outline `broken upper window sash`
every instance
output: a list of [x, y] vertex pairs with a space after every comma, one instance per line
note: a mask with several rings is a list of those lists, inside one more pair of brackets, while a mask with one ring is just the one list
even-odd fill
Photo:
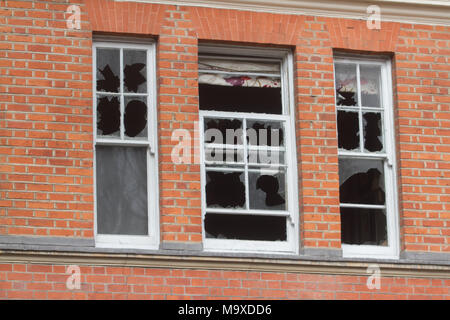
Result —
[[[97, 135], [109, 138], [118, 139], [148, 139], [147, 117], [148, 113], [147, 62], [147, 50], [116, 48], [96, 48], [96, 62], [97, 72], [96, 76], [97, 102]], [[123, 70], [120, 70], [122, 65]]]

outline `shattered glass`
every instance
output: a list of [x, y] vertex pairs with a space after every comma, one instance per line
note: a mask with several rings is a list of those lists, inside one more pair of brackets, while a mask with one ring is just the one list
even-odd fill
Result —
[[339, 63], [335, 65], [335, 77], [336, 97], [336, 101], [338, 106], [358, 106], [357, 82], [356, 73], [356, 64], [343, 64]]
[[146, 66], [146, 51], [132, 50], [123, 50], [124, 82], [124, 92], [141, 93], [147, 93]]
[[384, 171], [383, 160], [363, 159], [359, 159], [357, 160], [344, 158], [339, 160], [340, 199], [341, 203], [367, 204], [380, 205], [385, 205], [385, 192]]
[[243, 143], [242, 124], [242, 120], [234, 119], [227, 119], [205, 118], [204, 121], [205, 140], [203, 141], [206, 143], [227, 144], [231, 144], [235, 145]]
[[108, 136], [113, 136], [117, 137], [120, 136], [120, 106], [119, 97], [111, 96], [97, 95], [97, 135]]
[[125, 96], [124, 99], [125, 106], [124, 113], [124, 126], [125, 130], [124, 132], [127, 137], [147, 137], [147, 98], [144, 96], [139, 97], [137, 96]]
[[287, 193], [286, 186], [286, 180], [284, 171], [273, 175], [261, 172], [254, 172], [250, 171], [248, 174], [249, 180], [249, 193], [250, 209], [279, 210], [286, 210], [286, 197]]
[[364, 142], [364, 147], [366, 151], [372, 152], [383, 151], [382, 123], [381, 113], [369, 112], [363, 113]]
[[353, 151], [359, 151], [360, 140], [359, 131], [359, 119], [358, 112], [346, 111], [338, 110], [337, 118], [338, 138], [338, 148]]
[[245, 177], [243, 172], [228, 172], [206, 171], [206, 184], [205, 188], [206, 194], [206, 201], [207, 207], [236, 208], [244, 208], [245, 206], [246, 195], [245, 188]]
[[269, 146], [278, 147], [284, 145], [284, 123], [280, 121], [279, 122], [263, 120], [247, 120], [247, 141], [249, 145], [260, 146]]
[[103, 49], [97, 48], [97, 91], [105, 92], [118, 93], [120, 86], [120, 49]]

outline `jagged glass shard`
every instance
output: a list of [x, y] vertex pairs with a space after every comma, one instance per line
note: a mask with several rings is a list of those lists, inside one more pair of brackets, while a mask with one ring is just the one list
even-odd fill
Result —
[[369, 204], [380, 205], [385, 205], [385, 189], [383, 160], [344, 159], [340, 159], [339, 162], [340, 198], [341, 203]]
[[206, 202], [208, 207], [237, 208], [243, 208], [245, 205], [245, 195], [244, 172], [232, 172], [228, 173], [224, 172], [207, 171], [206, 182]]
[[147, 110], [146, 97], [125, 97], [124, 101], [125, 103], [124, 123], [125, 131], [125, 135], [128, 137], [147, 137]]
[[363, 114], [364, 138], [364, 146], [365, 150], [372, 152], [382, 151], [383, 149], [382, 124], [382, 120], [381, 113], [369, 112]]
[[134, 50], [124, 50], [123, 53], [124, 59], [123, 63], [124, 69], [124, 92], [147, 93], [147, 82], [146, 75], [147, 71], [146, 67], [147, 63], [146, 51]]
[[120, 136], [120, 103], [118, 97], [104, 96], [97, 96], [97, 135], [107, 135]]
[[120, 85], [119, 75], [120, 61], [120, 49], [108, 49], [98, 48], [97, 51], [97, 91], [105, 92], [118, 93]]
[[343, 111], [339, 110], [337, 117], [338, 139], [338, 147], [342, 149], [349, 150], [355, 150], [359, 151], [359, 146], [360, 142], [359, 137], [359, 120], [357, 112]]

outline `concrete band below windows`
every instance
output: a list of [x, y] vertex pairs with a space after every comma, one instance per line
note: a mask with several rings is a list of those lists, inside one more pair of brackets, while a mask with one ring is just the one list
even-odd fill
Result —
[[[258, 259], [223, 257], [155, 255], [91, 253], [69, 252], [49, 252], [0, 250], [0, 263], [26, 263], [52, 265], [77, 265], [123, 267], [161, 268], [176, 269], [226, 270], [233, 271], [279, 272], [290, 273], [299, 273], [331, 275], [351, 275], [368, 276], [367, 269], [374, 262], [352, 262], [346, 261], [334, 262], [326, 261], [267, 259]], [[378, 263], [382, 277], [406, 277], [429, 278], [450, 279], [450, 266], [424, 265], [420, 266], [409, 264]]]
[[0, 263], [27, 263], [68, 265], [72, 264], [102, 266], [118, 266], [179, 269], [199, 269], [249, 271], [302, 273], [366, 275], [367, 265], [376, 264], [380, 267], [382, 276], [398, 277], [397, 276], [450, 278], [450, 253], [425, 253], [403, 252], [400, 260], [393, 261], [374, 259], [350, 259], [342, 258], [341, 250], [304, 248], [301, 255], [276, 255], [260, 254], [256, 255], [203, 252], [201, 244], [161, 244], [161, 250], [142, 250], [94, 248], [94, 239], [55, 238], [44, 237], [0, 236]]

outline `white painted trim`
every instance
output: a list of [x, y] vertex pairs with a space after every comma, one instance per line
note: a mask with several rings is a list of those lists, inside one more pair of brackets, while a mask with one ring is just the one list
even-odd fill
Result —
[[[369, 258], [398, 259], [400, 254], [399, 247], [399, 214], [397, 185], [396, 174], [395, 147], [394, 125], [393, 96], [391, 78], [391, 64], [390, 59], [370, 58], [363, 56], [355, 56], [351, 57], [339, 56], [335, 56], [334, 63], [358, 63], [358, 69], [360, 64], [375, 64], [381, 66], [381, 96], [380, 103], [384, 104], [380, 111], [382, 115], [382, 124], [383, 138], [385, 153], [377, 153], [363, 152], [363, 153], [344, 151], [339, 150], [338, 154], [340, 158], [383, 159], [385, 188], [386, 200], [385, 199], [386, 221], [388, 246], [362, 245], [354, 245], [342, 244], [343, 257], [350, 258]], [[371, 205], [351, 205], [345, 204], [340, 207], [350, 206], [355, 207], [376, 207]], [[358, 83], [358, 104], [361, 113], [361, 101]], [[337, 110], [341, 110], [341, 106], [336, 106]]]
[[[282, 97], [283, 115], [210, 111], [200, 111], [200, 124], [201, 176], [202, 226], [202, 234], [205, 252], [262, 253], [278, 253], [299, 254], [299, 232], [298, 195], [297, 166], [295, 145], [295, 131], [293, 83], [293, 59], [292, 54], [289, 50], [268, 48], [260, 49], [250, 47], [212, 46], [207, 45], [198, 47], [202, 57], [206, 54], [215, 54], [239, 56], [277, 59], [281, 64]], [[206, 183], [206, 170], [205, 161], [203, 152], [205, 145], [203, 137], [204, 127], [204, 118], [233, 118], [256, 120], [285, 121], [285, 140], [287, 145], [285, 159], [287, 163], [286, 174], [286, 181], [288, 185], [286, 204], [289, 210], [285, 211], [255, 210], [246, 209], [240, 210], [218, 210], [206, 207], [206, 196], [204, 190]], [[220, 212], [243, 214], [251, 214], [279, 216], [286, 216], [286, 229], [287, 237], [286, 241], [256, 241], [221, 239], [206, 239], [205, 230], [203, 224], [206, 212]], [[248, 168], [237, 169], [228, 167], [227, 171], [237, 170], [248, 173]], [[249, 207], [248, 190], [246, 190], [246, 206]], [[244, 139], [242, 147], [246, 150], [246, 139]], [[246, 121], [243, 121], [243, 132], [245, 132], [245, 125]]]
[[[157, 135], [156, 84], [156, 54], [155, 43], [152, 41], [147, 41], [142, 43], [126, 42], [122, 39], [107, 38], [100, 41], [93, 41], [93, 117], [94, 141], [94, 232], [96, 247], [103, 248], [112, 248], [149, 249], [153, 250], [158, 249], [160, 240], [158, 172]], [[96, 145], [125, 146], [138, 146], [147, 147], [147, 182], [148, 236], [120, 235], [112, 235], [98, 234], [97, 229], [97, 196], [96, 173]], [[120, 83], [121, 93], [119, 93], [121, 102], [121, 126], [120, 128], [121, 136], [116, 139], [104, 137], [97, 138], [96, 85], [96, 49], [99, 48], [115, 48], [120, 49]], [[122, 77], [123, 69], [123, 49], [138, 49], [146, 51], [147, 59], [147, 92], [144, 94], [136, 94], [147, 98], [147, 138], [135, 139], [130, 139], [124, 138], [123, 127], [124, 100], [123, 85]], [[129, 96], [134, 96], [134, 94], [129, 94]]]
[[427, 0], [429, 1], [410, 0], [342, 0], [338, 1], [330, 0], [280, 0], [276, 1], [266, 0], [115, 0], [118, 2], [131, 1], [135, 2], [201, 7], [228, 9], [233, 9], [247, 11], [265, 12], [282, 14], [303, 15], [343, 18], [352, 19], [368, 19], [367, 7], [371, 5], [376, 5], [380, 7], [382, 21], [397, 21], [397, 22], [438, 25], [450, 25], [450, 1]]

